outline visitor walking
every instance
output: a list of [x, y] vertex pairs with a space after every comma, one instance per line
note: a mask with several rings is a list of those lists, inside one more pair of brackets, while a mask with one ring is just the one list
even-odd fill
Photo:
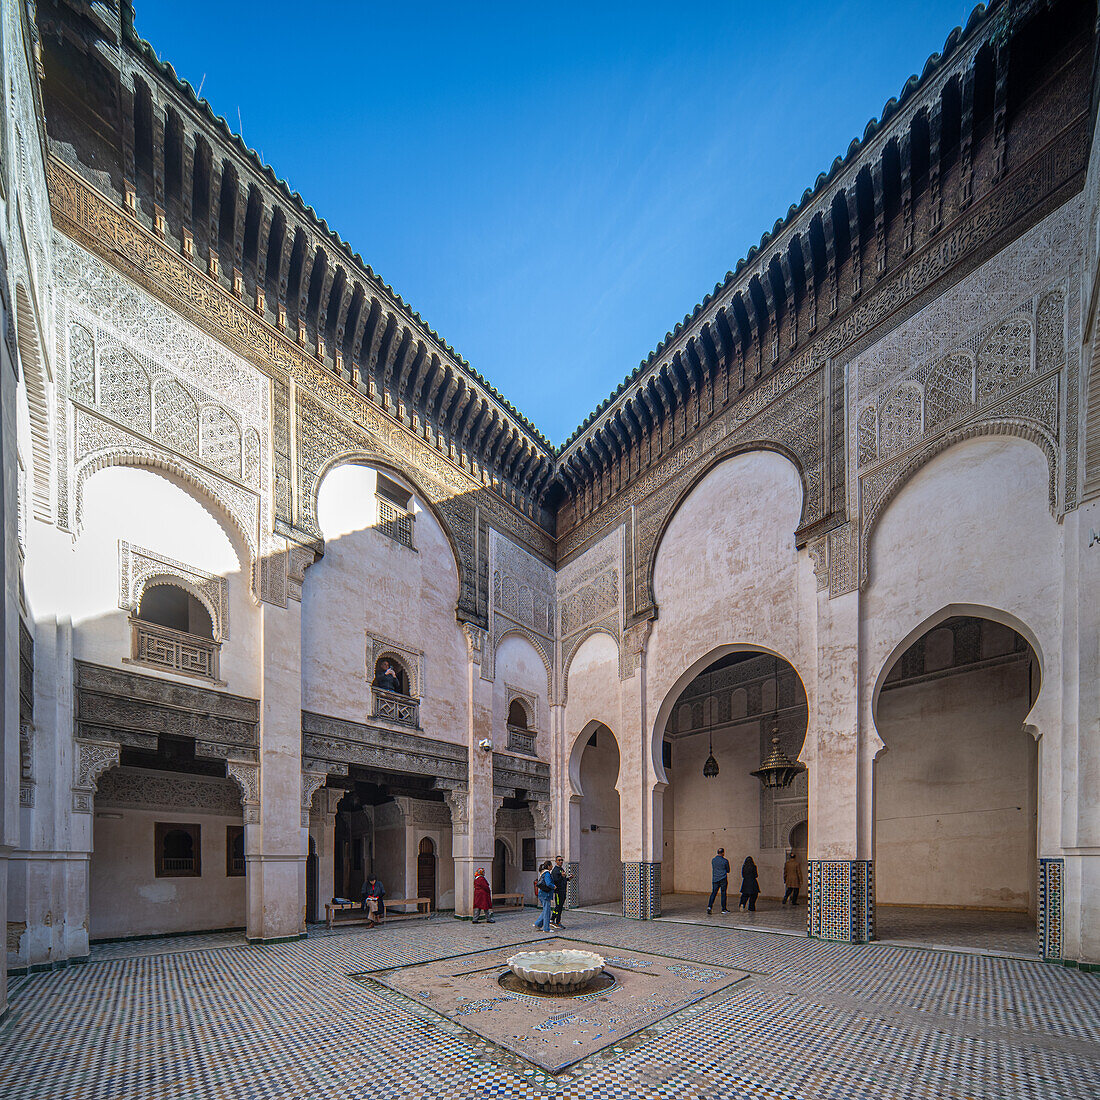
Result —
[[367, 926], [371, 927], [382, 922], [384, 915], [384, 904], [385, 890], [380, 881], [372, 873], [363, 885], [362, 894], [362, 909], [368, 912], [368, 918]]
[[742, 866], [742, 878], [739, 907], [742, 911], [747, 907], [748, 911], [756, 911], [756, 899], [759, 893], [758, 870], [751, 856], [746, 858]]
[[784, 869], [784, 878], [785, 892], [782, 904], [786, 905], [787, 899], [791, 901], [792, 906], [797, 906], [799, 889], [802, 883], [802, 878], [800, 862], [796, 859], [793, 851], [788, 851]]
[[551, 873], [551, 864], [548, 860], [539, 866], [539, 876], [535, 881], [535, 886], [538, 902], [542, 909], [541, 916], [533, 927], [547, 932], [551, 931], [551, 918], [555, 891], [553, 879]]
[[555, 903], [551, 923], [560, 929], [562, 912], [566, 901], [567, 893], [567, 884], [571, 877], [564, 867], [564, 858], [559, 855], [551, 872], [551, 876], [553, 880], [555, 889]]
[[473, 923], [480, 923], [483, 917], [487, 917], [487, 923], [496, 923], [493, 914], [492, 895], [490, 886], [485, 876], [484, 868], [478, 867], [474, 879], [474, 895], [473, 899], [474, 913]]
[[728, 876], [730, 871], [730, 865], [724, 854], [724, 848], [718, 848], [716, 856], [712, 860], [712, 890], [708, 902], [706, 911], [709, 916], [716, 896], [720, 891], [721, 897], [721, 912], [724, 914], [728, 913], [727, 902]]

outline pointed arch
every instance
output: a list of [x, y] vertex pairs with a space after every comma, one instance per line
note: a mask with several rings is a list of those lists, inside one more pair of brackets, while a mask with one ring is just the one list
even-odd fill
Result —
[[[429, 493], [415, 476], [379, 452], [365, 449], [356, 449], [341, 452], [328, 458], [316, 471], [311, 491], [310, 514], [316, 517], [321, 486], [328, 474], [338, 467], [346, 465], [359, 465], [378, 470], [408, 484], [415, 496], [438, 524], [450, 546], [458, 577], [458, 592], [455, 601], [460, 603], [467, 586], [473, 587], [473, 579], [460, 551], [460, 545], [451, 523], [444, 514], [442, 507], [446, 499]], [[320, 542], [320, 555], [324, 552], [323, 540]]]
[[147, 470], [164, 477], [200, 501], [226, 534], [242, 566], [242, 571], [247, 568], [250, 576], [259, 559], [257, 522], [251, 522], [206, 480], [184, 463], [162, 453], [139, 448], [102, 452], [84, 461], [77, 469], [74, 476], [75, 492], [75, 531], [79, 533], [83, 520], [84, 487], [90, 477], [102, 470], [111, 467], [127, 467]]
[[811, 495], [810, 487], [802, 461], [791, 449], [778, 442], [765, 440], [756, 440], [736, 444], [718, 453], [700, 467], [682, 487], [669, 505], [648, 546], [643, 546], [638, 557], [645, 561], [645, 589], [642, 598], [648, 606], [656, 609], [655, 578], [656, 564], [662, 542], [672, 522], [683, 505], [702, 481], [721, 465], [742, 455], [761, 451], [772, 452], [788, 460], [796, 471], [801, 488], [800, 513], [796, 531], [805, 524]]

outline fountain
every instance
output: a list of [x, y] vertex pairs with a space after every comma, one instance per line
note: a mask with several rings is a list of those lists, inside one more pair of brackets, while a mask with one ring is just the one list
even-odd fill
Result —
[[542, 994], [575, 994], [588, 986], [603, 972], [605, 963], [604, 958], [593, 952], [571, 949], [552, 951], [530, 951], [517, 953], [507, 960], [512, 973], [529, 987]]

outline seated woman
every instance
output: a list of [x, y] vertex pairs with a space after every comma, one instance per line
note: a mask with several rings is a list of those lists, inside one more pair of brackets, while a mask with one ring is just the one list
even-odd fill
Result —
[[362, 909], [369, 914], [368, 927], [382, 923], [385, 911], [384, 901], [385, 891], [380, 881], [372, 873], [364, 883], [362, 894]]

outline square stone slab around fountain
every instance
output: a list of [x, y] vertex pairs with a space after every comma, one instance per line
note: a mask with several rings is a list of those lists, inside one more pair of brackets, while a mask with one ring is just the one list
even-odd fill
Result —
[[[626, 949], [557, 939], [551, 946], [541, 940], [466, 954], [458, 957], [352, 976], [397, 996], [393, 998], [422, 1019], [433, 1019], [452, 1033], [467, 1033], [481, 1054], [489, 1053], [511, 1067], [535, 1066], [548, 1074], [577, 1073], [646, 1043], [683, 1013], [705, 1010], [705, 1002], [748, 976], [744, 971]], [[543, 993], [513, 976], [508, 961], [511, 957], [548, 948], [558, 955], [577, 951], [603, 957], [604, 969], [587, 987], [561, 995]], [[561, 970], [590, 964], [576, 957], [556, 964]]]

